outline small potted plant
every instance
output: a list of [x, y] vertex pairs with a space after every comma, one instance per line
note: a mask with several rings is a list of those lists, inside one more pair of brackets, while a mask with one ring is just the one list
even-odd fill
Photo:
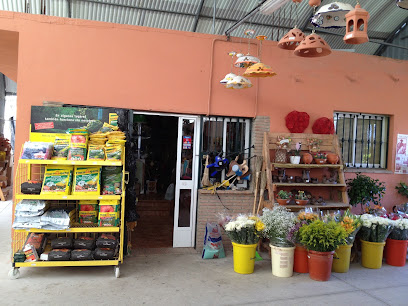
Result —
[[339, 246], [346, 243], [347, 232], [340, 224], [333, 221], [326, 223], [320, 220], [316, 220], [309, 224], [302, 226], [299, 230], [299, 234], [301, 239], [301, 243], [308, 249], [308, 257], [309, 275], [311, 279], [321, 281], [326, 281], [330, 279], [334, 252]]
[[298, 194], [295, 195], [295, 201], [297, 205], [306, 205], [308, 201], [309, 200], [307, 196], [306, 196], [304, 191], [298, 191]]
[[287, 192], [283, 190], [280, 190], [277, 195], [277, 201], [279, 204], [280, 205], [284, 205], [288, 204], [290, 199], [292, 195], [290, 192]]
[[325, 164], [327, 161], [327, 155], [324, 153], [318, 152], [320, 153], [315, 154], [314, 156], [314, 160], [316, 164]]
[[297, 142], [295, 146], [295, 149], [291, 150], [290, 163], [293, 164], [299, 164], [300, 162], [300, 158], [301, 158], [300, 154], [301, 150], [301, 142]]

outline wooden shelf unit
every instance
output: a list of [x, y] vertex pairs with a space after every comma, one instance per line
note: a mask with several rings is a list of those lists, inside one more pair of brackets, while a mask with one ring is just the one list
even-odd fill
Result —
[[[308, 205], [304, 206], [296, 205], [286, 205], [288, 209], [295, 211], [308, 207], [315, 207], [321, 209], [346, 209], [350, 207], [344, 175], [340, 146], [336, 135], [305, 134], [301, 133], [270, 133], [264, 132], [263, 148], [264, 168], [266, 170], [267, 182], [266, 187], [268, 191], [268, 199], [267, 203], [270, 205], [275, 203], [275, 193], [278, 187], [301, 187], [326, 188], [337, 191], [341, 193], [341, 197], [340, 201], [326, 201], [327, 205]], [[318, 139], [323, 141], [320, 147], [321, 152], [331, 152], [336, 154], [340, 157], [338, 164], [303, 164], [275, 163], [271, 158], [270, 151], [278, 149], [276, 144], [278, 136], [282, 136], [286, 138], [292, 138], [291, 149], [297, 141], [302, 143], [303, 148], [302, 152], [307, 152], [307, 139]], [[272, 172], [278, 168], [291, 169], [322, 169], [332, 169], [337, 172], [338, 180], [337, 184], [327, 183], [274, 183], [272, 180]]]

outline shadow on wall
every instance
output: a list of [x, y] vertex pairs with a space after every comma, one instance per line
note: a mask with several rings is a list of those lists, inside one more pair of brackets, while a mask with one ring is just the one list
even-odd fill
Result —
[[0, 30], [0, 41], [2, 42], [0, 45], [0, 72], [1, 72], [13, 81], [17, 82], [18, 57], [18, 53], [19, 33], [12, 31]]

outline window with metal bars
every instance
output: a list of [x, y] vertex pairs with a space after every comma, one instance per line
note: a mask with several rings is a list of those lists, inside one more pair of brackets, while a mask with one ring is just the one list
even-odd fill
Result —
[[[215, 157], [219, 156], [224, 159], [232, 160], [239, 156], [239, 164], [250, 156], [250, 138], [251, 120], [246, 118], [239, 118], [211, 116], [212, 117], [202, 117], [202, 136], [200, 157], [202, 161], [201, 168], [201, 173], [204, 173], [206, 159], [205, 156], [209, 154], [209, 163], [210, 165], [215, 162]], [[211, 167], [209, 170], [210, 180], [212, 183], [221, 182], [226, 179], [226, 170], [218, 171], [217, 167]], [[240, 187], [248, 188], [247, 181], [238, 181], [236, 185]]]
[[342, 157], [346, 167], [357, 168], [387, 169], [387, 165], [389, 120], [389, 116], [362, 113], [334, 112], [334, 123], [336, 131], [340, 144]]

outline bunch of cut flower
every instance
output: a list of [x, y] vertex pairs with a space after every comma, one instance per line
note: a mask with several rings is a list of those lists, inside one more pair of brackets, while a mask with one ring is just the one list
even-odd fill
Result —
[[239, 244], [249, 245], [258, 243], [261, 236], [262, 238], [263, 231], [265, 227], [263, 223], [259, 218], [255, 216], [239, 215], [234, 219], [230, 219], [228, 223], [224, 224], [224, 229], [232, 242]]
[[279, 247], [291, 247], [294, 245], [289, 241], [287, 240], [287, 236], [290, 229], [294, 226], [296, 218], [294, 214], [286, 209], [287, 208], [283, 206], [275, 205], [272, 210], [266, 209], [268, 208], [263, 209], [263, 214], [260, 218], [265, 225], [264, 232], [264, 237], [269, 239], [271, 245]]
[[408, 219], [404, 218], [398, 218], [400, 219], [392, 220], [393, 224], [393, 227], [392, 231], [389, 236], [390, 239], [399, 240], [408, 240]]
[[359, 235], [362, 240], [370, 242], [384, 242], [387, 238], [393, 228], [393, 221], [387, 218], [376, 216], [369, 214], [363, 214], [360, 219], [362, 226]]
[[347, 234], [346, 243], [348, 245], [352, 245], [354, 242], [356, 236], [361, 227], [361, 225], [360, 216], [357, 216], [351, 213], [352, 212], [348, 209], [342, 216], [340, 211], [338, 211], [334, 213], [326, 214], [323, 218], [324, 222], [328, 222], [333, 221], [340, 224], [345, 230]]
[[295, 218], [294, 224], [289, 230], [286, 239], [292, 243], [295, 244], [301, 244], [301, 239], [299, 233], [300, 228], [309, 224], [313, 222], [314, 221], [319, 219], [319, 210], [317, 209], [310, 208], [306, 208], [303, 210], [299, 211], [299, 212], [296, 219]]
[[318, 209], [309, 208], [305, 208], [305, 209], [298, 212], [297, 219], [300, 221], [306, 221], [308, 224], [314, 221], [319, 219], [319, 213], [320, 213]]

